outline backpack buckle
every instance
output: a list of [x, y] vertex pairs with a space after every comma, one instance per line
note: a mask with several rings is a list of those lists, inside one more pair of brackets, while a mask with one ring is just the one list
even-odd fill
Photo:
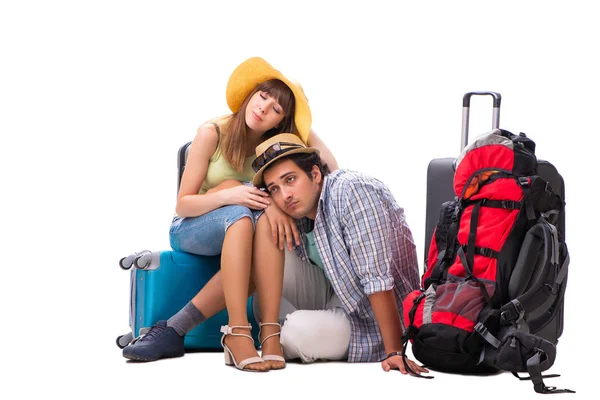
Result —
[[501, 310], [501, 319], [506, 322], [517, 321], [523, 319], [525, 314], [525, 310], [522, 304], [516, 299], [515, 299], [503, 306]]
[[529, 177], [518, 177], [518, 183], [522, 186], [530, 186], [531, 184], [531, 178]]
[[497, 339], [494, 335], [491, 334], [485, 325], [480, 322], [478, 322], [474, 327], [474, 329], [484, 340], [490, 344], [495, 348], [499, 348], [501, 344], [501, 341]]

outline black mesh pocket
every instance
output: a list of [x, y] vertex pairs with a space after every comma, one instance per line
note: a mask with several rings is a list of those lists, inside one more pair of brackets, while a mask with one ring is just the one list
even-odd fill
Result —
[[[478, 320], [479, 315], [486, 303], [482, 290], [477, 282], [470, 280], [469, 281], [453, 282], [448, 282], [437, 287], [436, 291], [435, 302], [432, 309], [432, 314], [437, 312], [454, 314], [462, 318], [471, 322], [473, 327]], [[487, 293], [493, 292], [493, 284], [486, 284]], [[432, 322], [436, 322], [434, 316]]]

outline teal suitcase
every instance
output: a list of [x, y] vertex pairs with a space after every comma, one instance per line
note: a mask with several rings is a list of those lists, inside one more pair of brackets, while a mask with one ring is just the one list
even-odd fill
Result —
[[[130, 291], [129, 322], [131, 331], [117, 338], [117, 345], [122, 348], [128, 344], [136, 337], [144, 333], [155, 323], [160, 320], [167, 320], [187, 304], [216, 273], [219, 269], [220, 256], [202, 256], [176, 251], [165, 251], [157, 252], [143, 251], [121, 259], [120, 264], [121, 268], [130, 270]], [[202, 323], [186, 335], [184, 343], [186, 350], [217, 350], [222, 349], [220, 342], [221, 335], [220, 326], [228, 324], [228, 313], [224, 310]], [[253, 336], [258, 346], [258, 325], [254, 318], [252, 308], [252, 297], [247, 302], [248, 318], [250, 323], [253, 327]]]

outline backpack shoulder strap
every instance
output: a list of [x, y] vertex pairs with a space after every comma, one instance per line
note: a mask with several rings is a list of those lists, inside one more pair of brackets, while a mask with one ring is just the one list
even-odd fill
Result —
[[[506, 322], [516, 322], [540, 307], [548, 309], [562, 298], [562, 288], [567, 275], [570, 260], [566, 244], [559, 244], [557, 228], [547, 220], [546, 216], [542, 215], [536, 224], [528, 231], [524, 240], [508, 286], [508, 295], [512, 300], [501, 308], [501, 319]], [[542, 317], [547, 320], [547, 315]], [[529, 322], [534, 325], [534, 320]]]

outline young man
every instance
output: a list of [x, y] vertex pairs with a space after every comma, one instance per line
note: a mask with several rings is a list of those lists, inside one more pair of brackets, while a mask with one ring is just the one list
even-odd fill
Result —
[[[282, 311], [291, 310], [282, 329], [281, 342], [286, 358], [299, 358], [306, 362], [322, 359], [346, 359], [351, 362], [365, 362], [382, 361], [382, 368], [386, 371], [397, 368], [403, 373], [407, 372], [401, 356], [402, 348], [401, 301], [407, 294], [419, 287], [419, 275], [415, 246], [402, 209], [398, 206], [388, 188], [378, 180], [353, 171], [338, 170], [330, 174], [326, 165], [322, 163], [317, 149], [305, 146], [294, 134], [279, 134], [259, 145], [256, 150], [257, 158], [253, 166], [257, 172], [253, 180], [255, 186], [265, 188], [280, 209], [295, 219], [303, 243], [294, 249], [304, 264], [292, 265], [285, 263], [283, 298]], [[407, 359], [408, 367], [418, 374], [429, 371]]]

